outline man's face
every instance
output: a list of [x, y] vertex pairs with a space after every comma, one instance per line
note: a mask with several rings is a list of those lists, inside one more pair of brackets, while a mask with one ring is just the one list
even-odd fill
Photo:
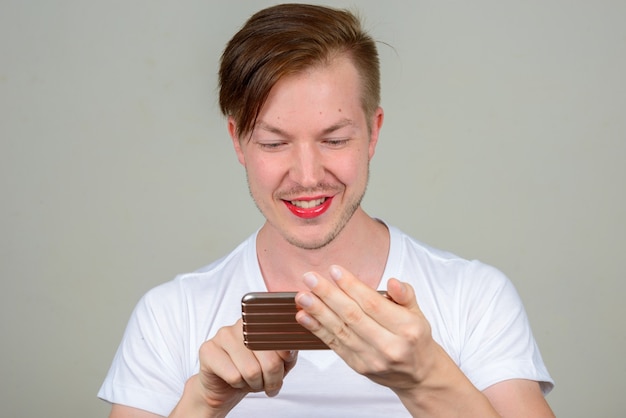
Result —
[[273, 88], [260, 113], [249, 140], [236, 138], [236, 123], [229, 118], [229, 127], [239, 161], [245, 166], [251, 195], [267, 221], [266, 227], [297, 247], [308, 249], [321, 248], [333, 240], [341, 231], [359, 207], [367, 185], [369, 162], [373, 155], [383, 118], [382, 109], [378, 109], [368, 121], [361, 105], [360, 95], [361, 87], [357, 71], [349, 59], [340, 56], [326, 66], [314, 67], [302, 73], [281, 79]]

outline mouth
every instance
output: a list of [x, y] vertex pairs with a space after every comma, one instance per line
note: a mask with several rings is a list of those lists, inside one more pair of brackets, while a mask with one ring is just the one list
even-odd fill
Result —
[[292, 205], [302, 209], [310, 209], [323, 204], [327, 199], [325, 196], [321, 198], [310, 200], [295, 200], [288, 202]]
[[333, 197], [318, 197], [318, 198], [291, 200], [283, 200], [288, 209], [295, 215], [304, 219], [310, 219], [321, 215], [326, 212], [332, 203]]

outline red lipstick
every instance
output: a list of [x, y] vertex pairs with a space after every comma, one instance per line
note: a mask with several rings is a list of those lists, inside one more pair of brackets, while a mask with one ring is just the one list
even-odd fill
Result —
[[[327, 197], [321, 204], [310, 208], [305, 208], [294, 205], [289, 201], [284, 200], [284, 202], [287, 207], [292, 213], [298, 217], [305, 219], [311, 219], [321, 215], [327, 211], [330, 206], [332, 202], [333, 197]], [[299, 199], [299, 201], [310, 201], [320, 199], [318, 198], [311, 199]]]

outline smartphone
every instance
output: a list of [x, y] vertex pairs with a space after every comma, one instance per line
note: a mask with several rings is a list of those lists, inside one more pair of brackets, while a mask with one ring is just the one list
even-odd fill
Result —
[[[295, 302], [296, 292], [252, 292], [244, 295], [241, 302], [242, 306], [243, 333], [244, 343], [250, 350], [311, 350], [330, 349], [327, 345], [297, 322], [295, 318], [298, 308]], [[386, 292], [380, 291], [382, 295], [386, 296]]]

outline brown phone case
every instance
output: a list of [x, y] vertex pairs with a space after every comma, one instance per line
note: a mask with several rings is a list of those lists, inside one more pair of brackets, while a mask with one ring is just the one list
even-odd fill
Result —
[[[245, 345], [252, 350], [307, 350], [328, 349], [329, 347], [309, 331], [296, 322], [295, 316], [298, 310], [295, 301], [296, 292], [251, 292], [243, 296], [242, 303], [243, 336]], [[386, 292], [378, 291], [382, 295], [386, 296]]]
[[242, 299], [242, 311], [244, 344], [251, 350], [299, 350], [328, 349], [327, 345], [309, 331], [296, 322], [295, 316], [298, 310], [295, 301], [296, 292], [252, 292], [245, 295]]

